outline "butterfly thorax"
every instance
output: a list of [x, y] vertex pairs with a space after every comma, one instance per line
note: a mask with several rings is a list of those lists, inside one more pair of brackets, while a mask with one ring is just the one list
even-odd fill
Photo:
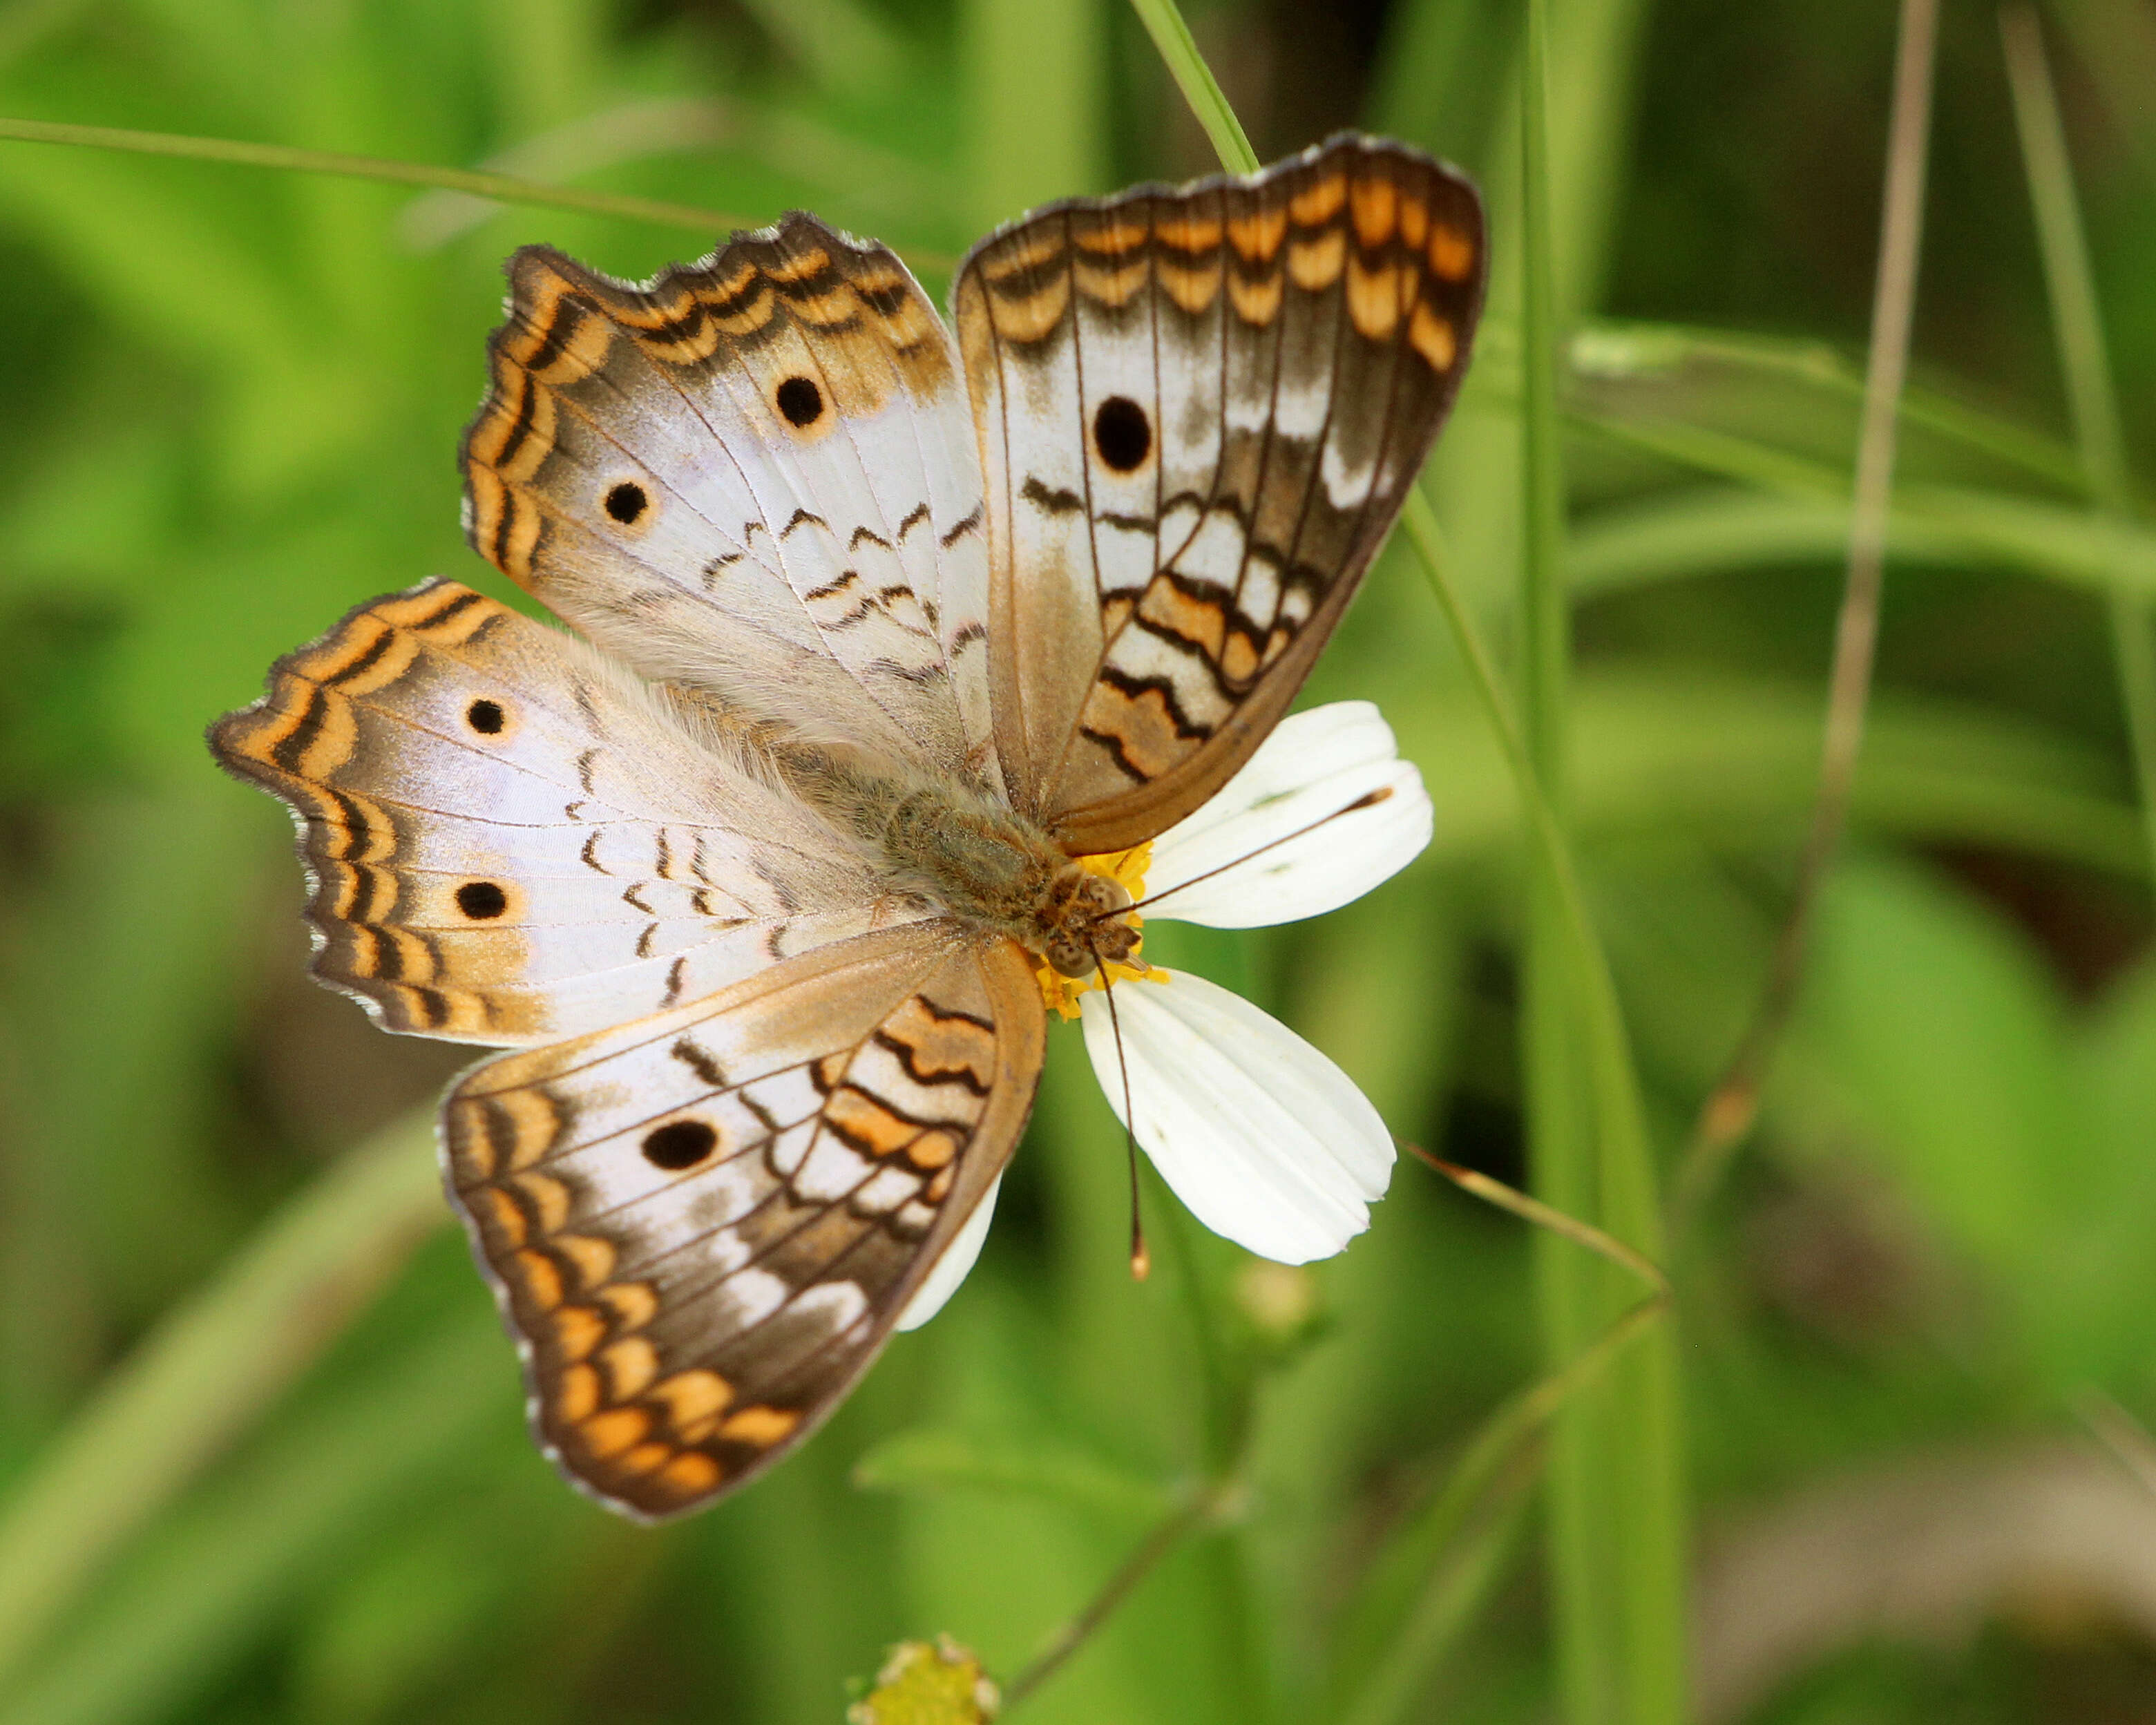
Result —
[[1122, 915], [1133, 902], [1124, 886], [1069, 858], [1041, 828], [983, 788], [949, 777], [927, 775], [818, 746], [793, 743], [773, 750], [779, 772], [803, 798], [877, 855], [894, 892], [927, 902], [983, 932], [1010, 938], [1067, 977], [1090, 977], [1102, 965], [1127, 962], [1139, 939], [1139, 930]]

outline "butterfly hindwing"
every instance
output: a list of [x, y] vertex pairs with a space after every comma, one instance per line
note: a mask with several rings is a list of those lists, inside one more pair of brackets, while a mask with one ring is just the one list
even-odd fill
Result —
[[738, 766], [692, 708], [643, 685], [575, 641], [454, 583], [436, 582], [362, 605], [322, 639], [278, 662], [264, 699], [213, 726], [211, 745], [228, 768], [286, 800], [297, 817], [321, 977], [363, 1000], [388, 1029], [502, 1046], [578, 1034], [712, 993], [790, 954], [872, 927], [878, 896], [869, 865], [808, 811]]
[[560, 615], [647, 675], [714, 688], [762, 715], [871, 747], [884, 755], [993, 783], [986, 647], [987, 562], [975, 437], [950, 337], [915, 281], [888, 248], [856, 242], [798, 213], [639, 288], [598, 275], [544, 247], [525, 248], [511, 260], [511, 316], [491, 342], [492, 391], [466, 437], [467, 529], [475, 547]]
[[1485, 270], [1481, 208], [1470, 182], [1417, 151], [1349, 136], [1255, 176], [1050, 206], [982, 243], [963, 266], [953, 298], [980, 438], [990, 530], [994, 697], [998, 752], [1014, 801], [1078, 855], [1117, 850], [1158, 834], [1223, 784], [1282, 715], [1389, 527], [1456, 392], [1481, 306]]
[[502, 1056], [466, 1076], [444, 1106], [449, 1182], [526, 1356], [535, 1427], [571, 1478], [615, 1506], [654, 1518], [691, 1507], [760, 1471], [813, 1430], [871, 1361], [911, 1296], [1007, 1162], [1029, 1110], [1041, 1064], [1045, 1015], [1031, 967], [1005, 942], [984, 943], [944, 922], [877, 933], [793, 960], [709, 1000], [553, 1047]]

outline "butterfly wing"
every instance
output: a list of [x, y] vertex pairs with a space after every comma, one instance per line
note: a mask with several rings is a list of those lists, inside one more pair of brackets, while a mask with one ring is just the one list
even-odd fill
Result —
[[638, 288], [599, 275], [545, 248], [525, 248], [511, 259], [510, 317], [491, 341], [492, 390], [466, 437], [467, 531], [476, 550], [566, 619], [647, 676], [714, 689], [757, 715], [993, 783], [986, 652], [987, 567], [975, 436], [948, 333], [896, 256], [798, 213]]
[[1031, 967], [1008, 943], [971, 941], [943, 923], [875, 933], [793, 960], [710, 999], [554, 1047], [495, 1058], [465, 1077], [444, 1106], [448, 1180], [526, 1359], [533, 1421], [543, 1445], [575, 1482], [630, 1514], [656, 1518], [692, 1507], [759, 1472], [808, 1434], [844, 1396], [1007, 1161], [1029, 1114], [1041, 1065], [1045, 1014]]
[[955, 312], [985, 469], [991, 557], [993, 704], [998, 751], [1013, 801], [1078, 855], [1116, 850], [1155, 835], [1213, 794], [1283, 714], [1386, 534], [1457, 390], [1481, 303], [1485, 264], [1481, 203], [1469, 182], [1419, 152], [1391, 142], [1347, 136], [1257, 175], [1052, 206], [986, 239], [966, 261], [954, 291]]
[[881, 901], [873, 868], [798, 803], [781, 796], [728, 751], [726, 734], [692, 707], [638, 682], [576, 642], [455, 583], [438, 581], [361, 606], [321, 639], [278, 661], [263, 700], [218, 721], [209, 741], [227, 768], [286, 800], [297, 818], [320, 977], [362, 999], [389, 1029], [515, 1045], [593, 1029], [715, 992], [790, 954], [927, 910]]

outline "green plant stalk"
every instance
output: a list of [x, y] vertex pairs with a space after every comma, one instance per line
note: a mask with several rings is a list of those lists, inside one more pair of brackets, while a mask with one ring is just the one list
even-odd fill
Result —
[[[1549, 1484], [1549, 1539], [1563, 1715], [1573, 1725], [1676, 1725], [1686, 1713], [1684, 1552], [1672, 1352], [1664, 1327], [1622, 1363], [1606, 1384], [1568, 1399], [1553, 1421]], [[1527, 0], [1521, 59], [1522, 222], [1522, 683], [1527, 752], [1561, 848], [1568, 851], [1564, 827], [1570, 645], [1558, 366], [1560, 340], [1550, 193], [1548, 0]], [[1598, 1087], [1582, 1059], [1583, 1005], [1561, 887], [1545, 857], [1530, 865], [1522, 1031], [1532, 1183], [1543, 1203], [1603, 1227], [1652, 1258], [1661, 1252], [1658, 1191], [1644, 1135], [1584, 1120], [1580, 1091]], [[1609, 1278], [1547, 1231], [1536, 1237], [1535, 1271], [1548, 1368], [1560, 1373], [1612, 1320]]]
[[[1569, 640], [1563, 559], [1563, 489], [1555, 418], [1555, 287], [1548, 193], [1546, 7], [1528, 0], [1521, 51], [1521, 436], [1520, 698], [1529, 765], [1561, 844], [1570, 845], [1565, 822]], [[1553, 1420], [1547, 1471], [1547, 1538], [1561, 1714], [1571, 1725], [1601, 1725], [1610, 1720], [1621, 1661], [1614, 1574], [1606, 1556], [1616, 1529], [1606, 1517], [1609, 1398], [1599, 1385], [1573, 1399]], [[1574, 1104], [1581, 1083], [1575, 1000], [1568, 984], [1558, 890], [1546, 856], [1537, 850], [1527, 860], [1519, 1035], [1532, 1187], [1544, 1204], [1578, 1218], [1599, 1214], [1592, 1132]], [[1582, 1354], [1599, 1324], [1599, 1268], [1554, 1237], [1537, 1233], [1531, 1248], [1546, 1365], [1556, 1368]]]
[[1194, 1240], [1194, 1225], [1178, 1206], [1156, 1207], [1157, 1227], [1173, 1245], [1174, 1269], [1188, 1308], [1207, 1384], [1205, 1416], [1206, 1475], [1178, 1504], [1166, 1512], [1084, 1608], [1059, 1627], [1040, 1652], [1012, 1677], [1003, 1691], [1005, 1709], [1015, 1708], [1033, 1694], [1108, 1622], [1140, 1584], [1189, 1540], [1231, 1527], [1248, 1510], [1247, 1473], [1257, 1428], [1256, 1380], [1249, 1361], [1230, 1366]]
[[[2066, 142], [2037, 14], [2025, 4], [2010, 4], [2000, 9], [2000, 25], [2019, 135], [2033, 206], [2060, 360], [2088, 490], [2099, 514], [2122, 525], [2131, 521], [2134, 503], [2130, 471], [2096, 287]], [[2152, 883], [2156, 883], [2156, 639], [2152, 639], [2152, 611], [2146, 601], [2116, 587], [2108, 598], [2108, 611], [2139, 802], [2149, 848]]]
[[[1552, 1564], [1578, 1564], [1579, 1595], [1558, 1600], [1559, 1634], [1596, 1637], [1565, 1671], [1567, 1703], [1597, 1709], [1575, 1717], [1601, 1719], [1612, 1696], [1623, 1699], [1628, 1719], [1675, 1722], [1685, 1717], [1686, 1530], [1674, 1345], [1666, 1322], [1656, 1322], [1604, 1388], [1559, 1373], [1567, 1395], [1597, 1396], [1602, 1418], [1590, 1422], [1587, 1441], [1610, 1446], [1576, 1455], [1577, 1478], [1558, 1477], [1568, 1461], [1560, 1446], [1553, 1465], [1553, 1523], [1569, 1507], [1577, 1518], [1570, 1534], [1552, 1526]], [[1609, 1232], [1654, 1262], [1662, 1255], [1663, 1232], [1642, 1108], [1623, 1012], [1565, 834], [1540, 786], [1521, 726], [1463, 595], [1445, 573], [1435, 515], [1419, 488], [1410, 491], [1401, 520], [1469, 670], [1471, 684], [1507, 757], [1527, 822], [1529, 851], [1545, 876], [1568, 963], [1566, 977], [1578, 1016], [1604, 1220]], [[1587, 1275], [1544, 1278], [1560, 1239], [1538, 1233], [1537, 1274], [1542, 1287], [1605, 1301], [1594, 1313], [1607, 1322], [1606, 1285]], [[1624, 1553], [1624, 1573], [1603, 1584], [1591, 1566], [1613, 1548]], [[1614, 1525], [1599, 1512], [1614, 1496], [1627, 1512]], [[1589, 1322], [1578, 1329], [1573, 1359], [1601, 1324]], [[1644, 1326], [1666, 1310], [1660, 1301], [1638, 1315]], [[1543, 1202], [1579, 1215], [1543, 1189]], [[1621, 1625], [1609, 1602], [1614, 1592], [1623, 1603]], [[1614, 1673], [1604, 1656], [1622, 1655]]]
[[[1555, 1108], [1575, 1109], [1584, 1081], [1592, 1124], [1576, 1133], [1580, 1147], [1563, 1166], [1604, 1188], [1600, 1209], [1612, 1231], [1652, 1259], [1661, 1252], [1660, 1206], [1623, 1017], [1557, 811], [1539, 773], [1532, 742], [1514, 720], [1491, 660], [1439, 560], [1436, 522], [1419, 490], [1413, 490], [1403, 515], [1516, 775], [1529, 828], [1540, 923], [1541, 999], [1563, 1025], [1561, 1050], [1548, 1038], [1542, 1045], [1551, 1064], [1537, 1093], [1551, 1126]], [[1683, 1686], [1683, 1539], [1676, 1441], [1674, 1358], [1666, 1334], [1657, 1333], [1614, 1389], [1620, 1452], [1610, 1457], [1599, 1440], [1612, 1435], [1599, 1425], [1573, 1454], [1599, 1469], [1607, 1458], [1614, 1478], [1579, 1481], [1587, 1510], [1558, 1540], [1567, 1548], [1559, 1563], [1579, 1575], [1612, 1538], [1625, 1538], [1625, 1628], [1620, 1630], [1611, 1607], [1600, 1623], [1564, 1635], [1568, 1644], [1620, 1652], [1613, 1668], [1630, 1719], [1674, 1722], [1681, 1716]], [[1132, 4], [1226, 167], [1246, 172], [1258, 166], [1255, 154], [1172, 0], [1132, 0]], [[1561, 670], [1567, 622], [1560, 556], [1562, 475], [1557, 465], [1554, 331], [1543, 330], [1543, 404], [1533, 459], [1547, 462], [1541, 482], [1543, 555], [1529, 558], [1545, 621], [1554, 613], [1557, 629], [1545, 632], [1542, 670]], [[1553, 1274], [1564, 1286], [1562, 1364], [1586, 1348], [1614, 1315], [1602, 1278], [1569, 1262]], [[1530, 163], [1530, 182], [1542, 177], [1543, 271], [1548, 275], [1547, 178], [1538, 158]], [[1612, 1500], [1626, 1507], [1625, 1522], [1599, 1540], [1593, 1523]], [[1568, 1185], [1544, 1199], [1579, 1214]], [[1562, 737], [1562, 678], [1556, 696], [1558, 723], [1539, 734]], [[1583, 1697], [1601, 1677], [1590, 1667], [1578, 1686]], [[1549, 322], [1552, 290], [1544, 286], [1542, 317]], [[1650, 1446], [1646, 1454], [1620, 1448], [1626, 1441]]]
[[459, 192], [501, 202], [562, 209], [715, 233], [755, 224], [745, 218], [671, 202], [544, 184], [512, 176], [343, 153], [134, 130], [0, 117], [0, 140], [56, 144], [304, 172]]
[[[1601, 941], [1592, 922], [1568, 837], [1543, 792], [1512, 701], [1464, 596], [1445, 572], [1440, 531], [1431, 506], [1419, 488], [1409, 490], [1400, 520], [1470, 674], [1470, 684], [1507, 760], [1526, 823], [1528, 850], [1550, 874], [1572, 963], [1570, 982], [1579, 1003], [1597, 1137], [1645, 1161], [1649, 1143], [1625, 1019]], [[1639, 1235], [1622, 1237], [1651, 1261], [1661, 1255], [1661, 1224], [1657, 1213], [1643, 1217]]]
[[399, 1122], [350, 1153], [290, 1203], [227, 1263], [216, 1281], [171, 1315], [113, 1372], [16, 1488], [0, 1517], [0, 1692], [95, 1577], [103, 1561], [170, 1502], [312, 1363], [362, 1305], [401, 1266], [418, 1241], [444, 1221], [430, 1115]]

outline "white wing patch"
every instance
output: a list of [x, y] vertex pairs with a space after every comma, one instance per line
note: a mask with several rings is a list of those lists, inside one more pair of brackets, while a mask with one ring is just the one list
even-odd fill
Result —
[[476, 549], [588, 634], [649, 676], [705, 687], [808, 737], [838, 740], [995, 786], [986, 646], [988, 582], [978, 455], [948, 336], [896, 258], [797, 214], [776, 228], [737, 238], [705, 263], [632, 289], [534, 247], [513, 259], [511, 317], [493, 341], [494, 390], [465, 443], [469, 531]]
[[773, 788], [685, 710], [569, 639], [457, 584], [439, 581], [362, 608], [320, 642], [280, 661], [264, 701], [220, 722], [213, 742], [226, 763], [293, 805], [311, 873], [319, 975], [367, 1003], [389, 1029], [512, 1046], [598, 1029], [713, 993], [799, 952], [928, 912], [884, 892], [871, 862], [800, 803]]

